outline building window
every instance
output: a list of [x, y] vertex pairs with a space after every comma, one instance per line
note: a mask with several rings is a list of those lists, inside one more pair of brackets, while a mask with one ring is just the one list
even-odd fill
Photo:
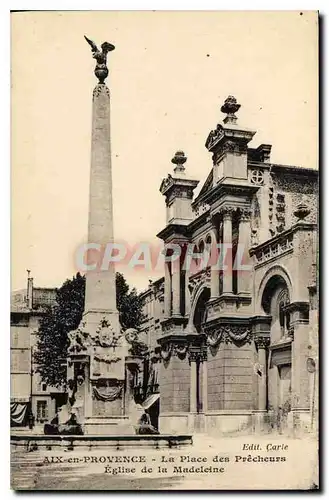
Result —
[[46, 383], [42, 383], [41, 386], [41, 390], [43, 391], [47, 391], [47, 384]]
[[37, 402], [37, 421], [42, 422], [47, 420], [48, 416], [47, 405], [47, 401], [44, 401], [40, 400], [38, 401]]

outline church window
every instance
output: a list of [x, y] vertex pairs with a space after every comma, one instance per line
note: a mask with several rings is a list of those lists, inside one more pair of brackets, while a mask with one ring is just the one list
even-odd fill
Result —
[[259, 185], [263, 185], [264, 183], [264, 175], [262, 170], [256, 169], [251, 172], [251, 183], [254, 184]]

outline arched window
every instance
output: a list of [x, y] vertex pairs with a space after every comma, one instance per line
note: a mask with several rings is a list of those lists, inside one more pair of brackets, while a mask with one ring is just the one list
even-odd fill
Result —
[[198, 333], [202, 333], [202, 331], [203, 325], [206, 320], [207, 303], [210, 297], [210, 289], [208, 288], [204, 288], [199, 298], [198, 299], [195, 310], [193, 321], [195, 328]]

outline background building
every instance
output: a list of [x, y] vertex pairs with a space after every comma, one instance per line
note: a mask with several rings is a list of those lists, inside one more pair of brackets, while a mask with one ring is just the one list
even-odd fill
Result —
[[143, 301], [143, 310], [144, 320], [140, 328], [140, 332], [139, 336], [148, 346], [153, 353], [160, 345], [156, 342], [161, 336], [162, 329], [161, 326], [161, 322], [164, 318], [164, 278], [161, 278], [156, 281], [150, 281], [150, 283], [147, 290], [141, 293], [141, 297]]
[[34, 287], [32, 278], [28, 271], [27, 287], [26, 289], [13, 292], [11, 296], [11, 427], [29, 427], [31, 412], [36, 426], [40, 425], [54, 417], [58, 406], [62, 405], [65, 401], [65, 394], [55, 388], [50, 387], [41, 381], [40, 376], [36, 372], [36, 366], [33, 362], [33, 353], [36, 348], [37, 340], [37, 332], [40, 320], [45, 313], [46, 307], [54, 305], [56, 298], [56, 288], [42, 288]]

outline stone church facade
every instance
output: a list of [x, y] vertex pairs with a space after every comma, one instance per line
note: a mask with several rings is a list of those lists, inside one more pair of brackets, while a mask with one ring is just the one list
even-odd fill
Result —
[[[160, 392], [159, 432], [172, 433], [196, 432], [227, 433], [251, 429], [265, 431], [274, 428], [312, 431], [317, 426], [318, 392], [317, 248], [318, 174], [316, 170], [271, 163], [271, 146], [265, 143], [253, 149], [248, 145], [256, 132], [240, 126], [236, 114], [240, 106], [234, 97], [228, 96], [221, 109], [225, 119], [207, 136], [206, 147], [212, 155], [213, 166], [199, 194], [194, 199], [193, 192], [199, 182], [189, 178], [184, 153], [178, 150], [173, 159], [174, 169], [162, 182], [160, 190], [165, 199], [167, 214], [166, 226], [157, 235], [163, 240], [167, 254], [164, 279], [152, 283], [144, 294], [148, 316], [145, 324], [153, 343], [154, 360]], [[174, 255], [177, 245], [181, 250], [180, 256]]]

